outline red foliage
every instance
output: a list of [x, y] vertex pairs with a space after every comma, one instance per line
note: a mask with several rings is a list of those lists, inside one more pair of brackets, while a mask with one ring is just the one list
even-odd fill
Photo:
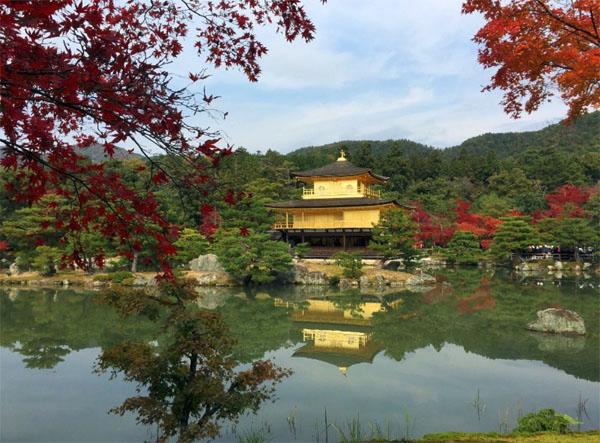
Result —
[[547, 203], [548, 209], [543, 211], [539, 211], [534, 214], [534, 219], [537, 220], [548, 217], [553, 218], [582, 218], [586, 217], [586, 213], [583, 207], [587, 202], [592, 194], [591, 190], [571, 184], [566, 184], [555, 190], [554, 193], [548, 194], [545, 197]]
[[470, 232], [477, 237], [481, 238], [482, 240], [491, 238], [495, 232], [497, 228], [502, 222], [494, 217], [476, 214], [469, 212], [471, 204], [458, 199], [455, 211], [456, 217], [456, 231]]
[[[63, 196], [72, 208], [62, 222], [71, 231], [96, 231], [120, 244], [125, 255], [131, 255], [143, 236], [153, 237], [157, 246], [154, 255], [166, 273], [170, 273], [169, 258], [175, 251], [172, 245], [178, 231], [162, 215], [152, 190], [137, 191], [125, 184], [121, 177], [101, 165], [84, 161], [79, 149], [98, 143], [111, 158], [118, 143], [127, 143], [144, 153], [159, 151], [182, 158], [191, 171], [176, 181], [156, 164], [158, 172], [151, 177], [155, 188], [172, 182], [180, 186], [199, 186], [207, 183], [206, 165], [215, 165], [231, 148], [218, 148], [219, 137], [191, 124], [186, 116], [206, 112], [203, 106], [215, 98], [204, 93], [199, 99], [186, 87], [173, 88], [168, 66], [182, 51], [182, 42], [188, 33], [188, 24], [194, 19], [197, 49], [215, 66], [241, 68], [251, 81], [255, 81], [260, 71], [258, 60], [267, 50], [255, 37], [254, 26], [272, 23], [290, 40], [300, 37], [310, 41], [314, 29], [299, 0], [270, 0], [263, 2], [243, 0], [212, 2], [205, 0], [151, 0], [100, 0], [81, 2], [74, 0], [27, 2], [3, 0], [0, 4], [0, 108], [0, 145], [3, 155], [0, 165], [15, 170], [15, 181], [6, 187], [16, 200], [32, 203], [51, 191]], [[203, 74], [190, 74], [191, 81], [204, 80]], [[79, 254], [76, 250], [70, 260], [77, 263]]]
[[8, 250], [10, 246], [8, 242], [3, 240], [1, 241], [0, 242], [0, 251], [4, 251]]
[[417, 240], [421, 246], [428, 245], [445, 246], [453, 236], [455, 229], [449, 221], [441, 217], [430, 214], [423, 209], [418, 202], [414, 202], [415, 208], [412, 213], [412, 217], [419, 227], [419, 231], [417, 235]]
[[575, 0], [570, 2], [553, 0], [464, 0], [463, 13], [482, 13], [486, 24], [474, 35], [474, 41], [483, 46], [479, 51], [479, 61], [485, 68], [498, 68], [485, 90], [500, 89], [504, 91], [503, 105], [506, 112], [516, 118], [524, 111], [531, 114], [557, 90], [569, 108], [569, 119], [600, 106], [600, 0]]

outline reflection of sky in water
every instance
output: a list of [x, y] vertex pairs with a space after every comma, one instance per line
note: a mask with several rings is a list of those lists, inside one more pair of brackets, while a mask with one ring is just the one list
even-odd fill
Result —
[[[280, 365], [292, 368], [295, 374], [278, 386], [276, 403], [266, 403], [256, 416], [244, 417], [237, 428], [243, 430], [269, 423], [273, 441], [293, 441], [288, 426], [288, 415], [294, 414], [298, 441], [315, 441], [315, 421], [323, 422], [323, 409], [327, 408], [329, 421], [343, 425], [359, 413], [364, 429], [368, 431], [368, 422], [376, 421], [384, 427], [387, 419], [395, 435], [402, 435], [406, 411], [414, 420], [414, 434], [452, 430], [475, 431], [496, 431], [506, 410], [510, 414], [510, 428], [518, 413], [550, 407], [575, 416], [579, 393], [589, 399], [587, 408], [591, 420], [586, 420], [584, 428], [597, 428], [599, 424], [599, 409], [600, 383], [579, 379], [537, 361], [492, 359], [466, 352], [459, 346], [446, 343], [438, 353], [431, 345], [408, 354], [402, 362], [388, 358], [383, 351], [377, 355], [372, 364], [362, 363], [351, 366], [344, 376], [336, 366], [312, 359], [291, 357], [301, 345], [279, 350], [267, 355]], [[151, 429], [136, 426], [133, 417], [108, 415], [106, 411], [134, 393], [133, 388], [118, 381], [107, 382], [107, 377], [92, 374], [91, 369], [99, 348], [92, 348], [70, 354], [52, 370], [25, 369], [20, 355], [1, 349], [1, 441], [139, 441], [150, 438]], [[472, 403], [478, 388], [485, 409], [479, 422]], [[220, 441], [231, 441], [233, 435], [226, 433]]]

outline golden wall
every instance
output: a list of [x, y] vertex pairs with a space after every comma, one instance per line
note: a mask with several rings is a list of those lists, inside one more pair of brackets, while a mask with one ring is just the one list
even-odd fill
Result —
[[276, 219], [275, 228], [312, 229], [351, 228], [371, 228], [379, 222], [381, 208], [333, 208], [311, 209], [280, 209], [276, 210], [277, 215]]

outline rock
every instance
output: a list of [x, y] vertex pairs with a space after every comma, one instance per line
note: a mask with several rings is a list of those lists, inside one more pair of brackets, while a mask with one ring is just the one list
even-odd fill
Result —
[[65, 286], [69, 287], [68, 286], [70, 285], [70, 281], [65, 279], [65, 280], [62, 281], [62, 285]]
[[568, 333], [580, 335], [584, 335], [586, 332], [584, 321], [582, 317], [576, 312], [564, 309], [556, 308], [549, 308], [537, 312], [537, 320], [527, 325], [527, 329], [538, 332], [555, 333]]
[[270, 300], [271, 298], [271, 297], [268, 293], [264, 292], [259, 292], [255, 295], [255, 299], [258, 300]]
[[307, 267], [299, 263], [294, 263], [292, 271], [293, 275], [292, 280], [293, 283], [303, 285], [328, 285], [328, 280], [326, 274], [322, 272], [318, 271], [310, 272]]
[[589, 270], [587, 269], [591, 268], [592, 264], [588, 262], [584, 262], [583, 265], [583, 270]]
[[562, 270], [563, 268], [564, 267], [562, 262], [560, 261], [556, 261], [554, 265], [554, 268], [557, 270]]
[[135, 277], [132, 283], [133, 286], [144, 286], [148, 285], [148, 280], [142, 276], [139, 276]]
[[218, 257], [214, 254], [206, 254], [194, 259], [189, 262], [189, 267], [191, 271], [200, 272], [226, 272], [225, 270], [219, 262]]
[[430, 257], [424, 257], [419, 260], [419, 265], [425, 269], [437, 269], [445, 267], [447, 263], [446, 262], [443, 258], [439, 257], [434, 257], [428, 256]]
[[106, 286], [107, 283], [99, 280], [94, 280], [91, 285], [92, 287], [96, 288], [100, 288]]
[[217, 273], [209, 272], [202, 275], [196, 276], [196, 280], [199, 286], [216, 286], [218, 279]]
[[9, 266], [9, 271], [11, 275], [16, 275], [20, 274], [20, 270], [18, 264], [15, 262]]
[[359, 281], [359, 285], [361, 288], [365, 288], [369, 287], [370, 284], [368, 276], [364, 275], [360, 277]]
[[376, 276], [375, 274], [373, 285], [379, 290], [384, 290], [388, 283], [383, 275], [378, 274]]
[[358, 282], [355, 280], [345, 278], [341, 278], [339, 283], [339, 287], [341, 290], [345, 290], [353, 288], [358, 286]]
[[428, 274], [421, 273], [413, 275], [406, 280], [405, 284], [408, 286], [418, 286], [435, 285], [436, 281], [435, 277]]
[[394, 260], [388, 260], [384, 262], [382, 268], [386, 270], [397, 270], [403, 267], [403, 263], [401, 259], [396, 259]]

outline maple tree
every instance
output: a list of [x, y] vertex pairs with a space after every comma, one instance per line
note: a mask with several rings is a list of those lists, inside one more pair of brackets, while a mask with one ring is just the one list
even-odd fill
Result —
[[417, 241], [420, 246], [446, 246], [455, 232], [455, 228], [451, 222], [443, 217], [431, 214], [424, 210], [419, 202], [411, 202], [415, 207], [411, 213], [412, 219], [418, 224]]
[[470, 212], [471, 204], [465, 201], [458, 200], [455, 210], [456, 218], [456, 230], [462, 232], [470, 232], [476, 237], [480, 238], [481, 245], [486, 248], [490, 245], [488, 241], [493, 235], [502, 221], [496, 218], [490, 216], [482, 215]]
[[[31, 204], [51, 192], [65, 199], [68, 207], [58, 222], [69, 232], [97, 232], [120, 243], [124, 255], [131, 257], [141, 249], [140, 237], [153, 237], [155, 258], [167, 275], [172, 274], [168, 259], [177, 252], [173, 244], [178, 235], [178, 228], [167, 221], [161, 212], [153, 188], [172, 183], [178, 188], [198, 188], [207, 196], [211, 183], [207, 168], [215, 166], [232, 147], [221, 147], [218, 133], [197, 125], [193, 116], [208, 114], [215, 95], [198, 92], [194, 84], [207, 78], [207, 70], [189, 74], [189, 84], [177, 85], [167, 67], [182, 52], [184, 38], [194, 33], [196, 50], [211, 66], [242, 69], [250, 81], [256, 81], [260, 73], [258, 61], [268, 50], [256, 37], [255, 27], [272, 23], [288, 40], [313, 38], [314, 28], [299, 0], [242, 0], [215, 2], [204, 0], [143, 0], [78, 2], [74, 0], [21, 1], [1, 0], [0, 5], [0, 99], [0, 166], [15, 172], [13, 179], [4, 185], [16, 200]], [[86, 161], [80, 150], [98, 143], [110, 158], [118, 145], [124, 143], [137, 149], [146, 159], [139, 172], [149, 173], [151, 180], [147, 189], [134, 189], [104, 165]], [[181, 159], [180, 168], [169, 168], [152, 157], [156, 152]], [[67, 261], [86, 268], [80, 248], [74, 248]], [[96, 265], [102, 265], [103, 257], [97, 256]]]
[[505, 112], [516, 118], [524, 112], [531, 113], [557, 92], [569, 108], [568, 116], [569, 120], [591, 109], [600, 109], [600, 2], [596, 0], [514, 0], [503, 2], [496, 0], [466, 0], [463, 4], [463, 13], [482, 13], [486, 24], [474, 35], [474, 41], [482, 45], [479, 51], [479, 61], [485, 68], [498, 68], [484, 90], [501, 89], [504, 93], [503, 104]]
[[537, 211], [534, 215], [535, 220], [546, 217], [555, 218], [561, 218], [565, 217], [572, 218], [586, 218], [587, 216], [584, 206], [588, 201], [592, 195], [591, 190], [571, 184], [565, 184], [557, 189], [552, 193], [545, 195], [546, 204], [548, 208], [543, 211]]

